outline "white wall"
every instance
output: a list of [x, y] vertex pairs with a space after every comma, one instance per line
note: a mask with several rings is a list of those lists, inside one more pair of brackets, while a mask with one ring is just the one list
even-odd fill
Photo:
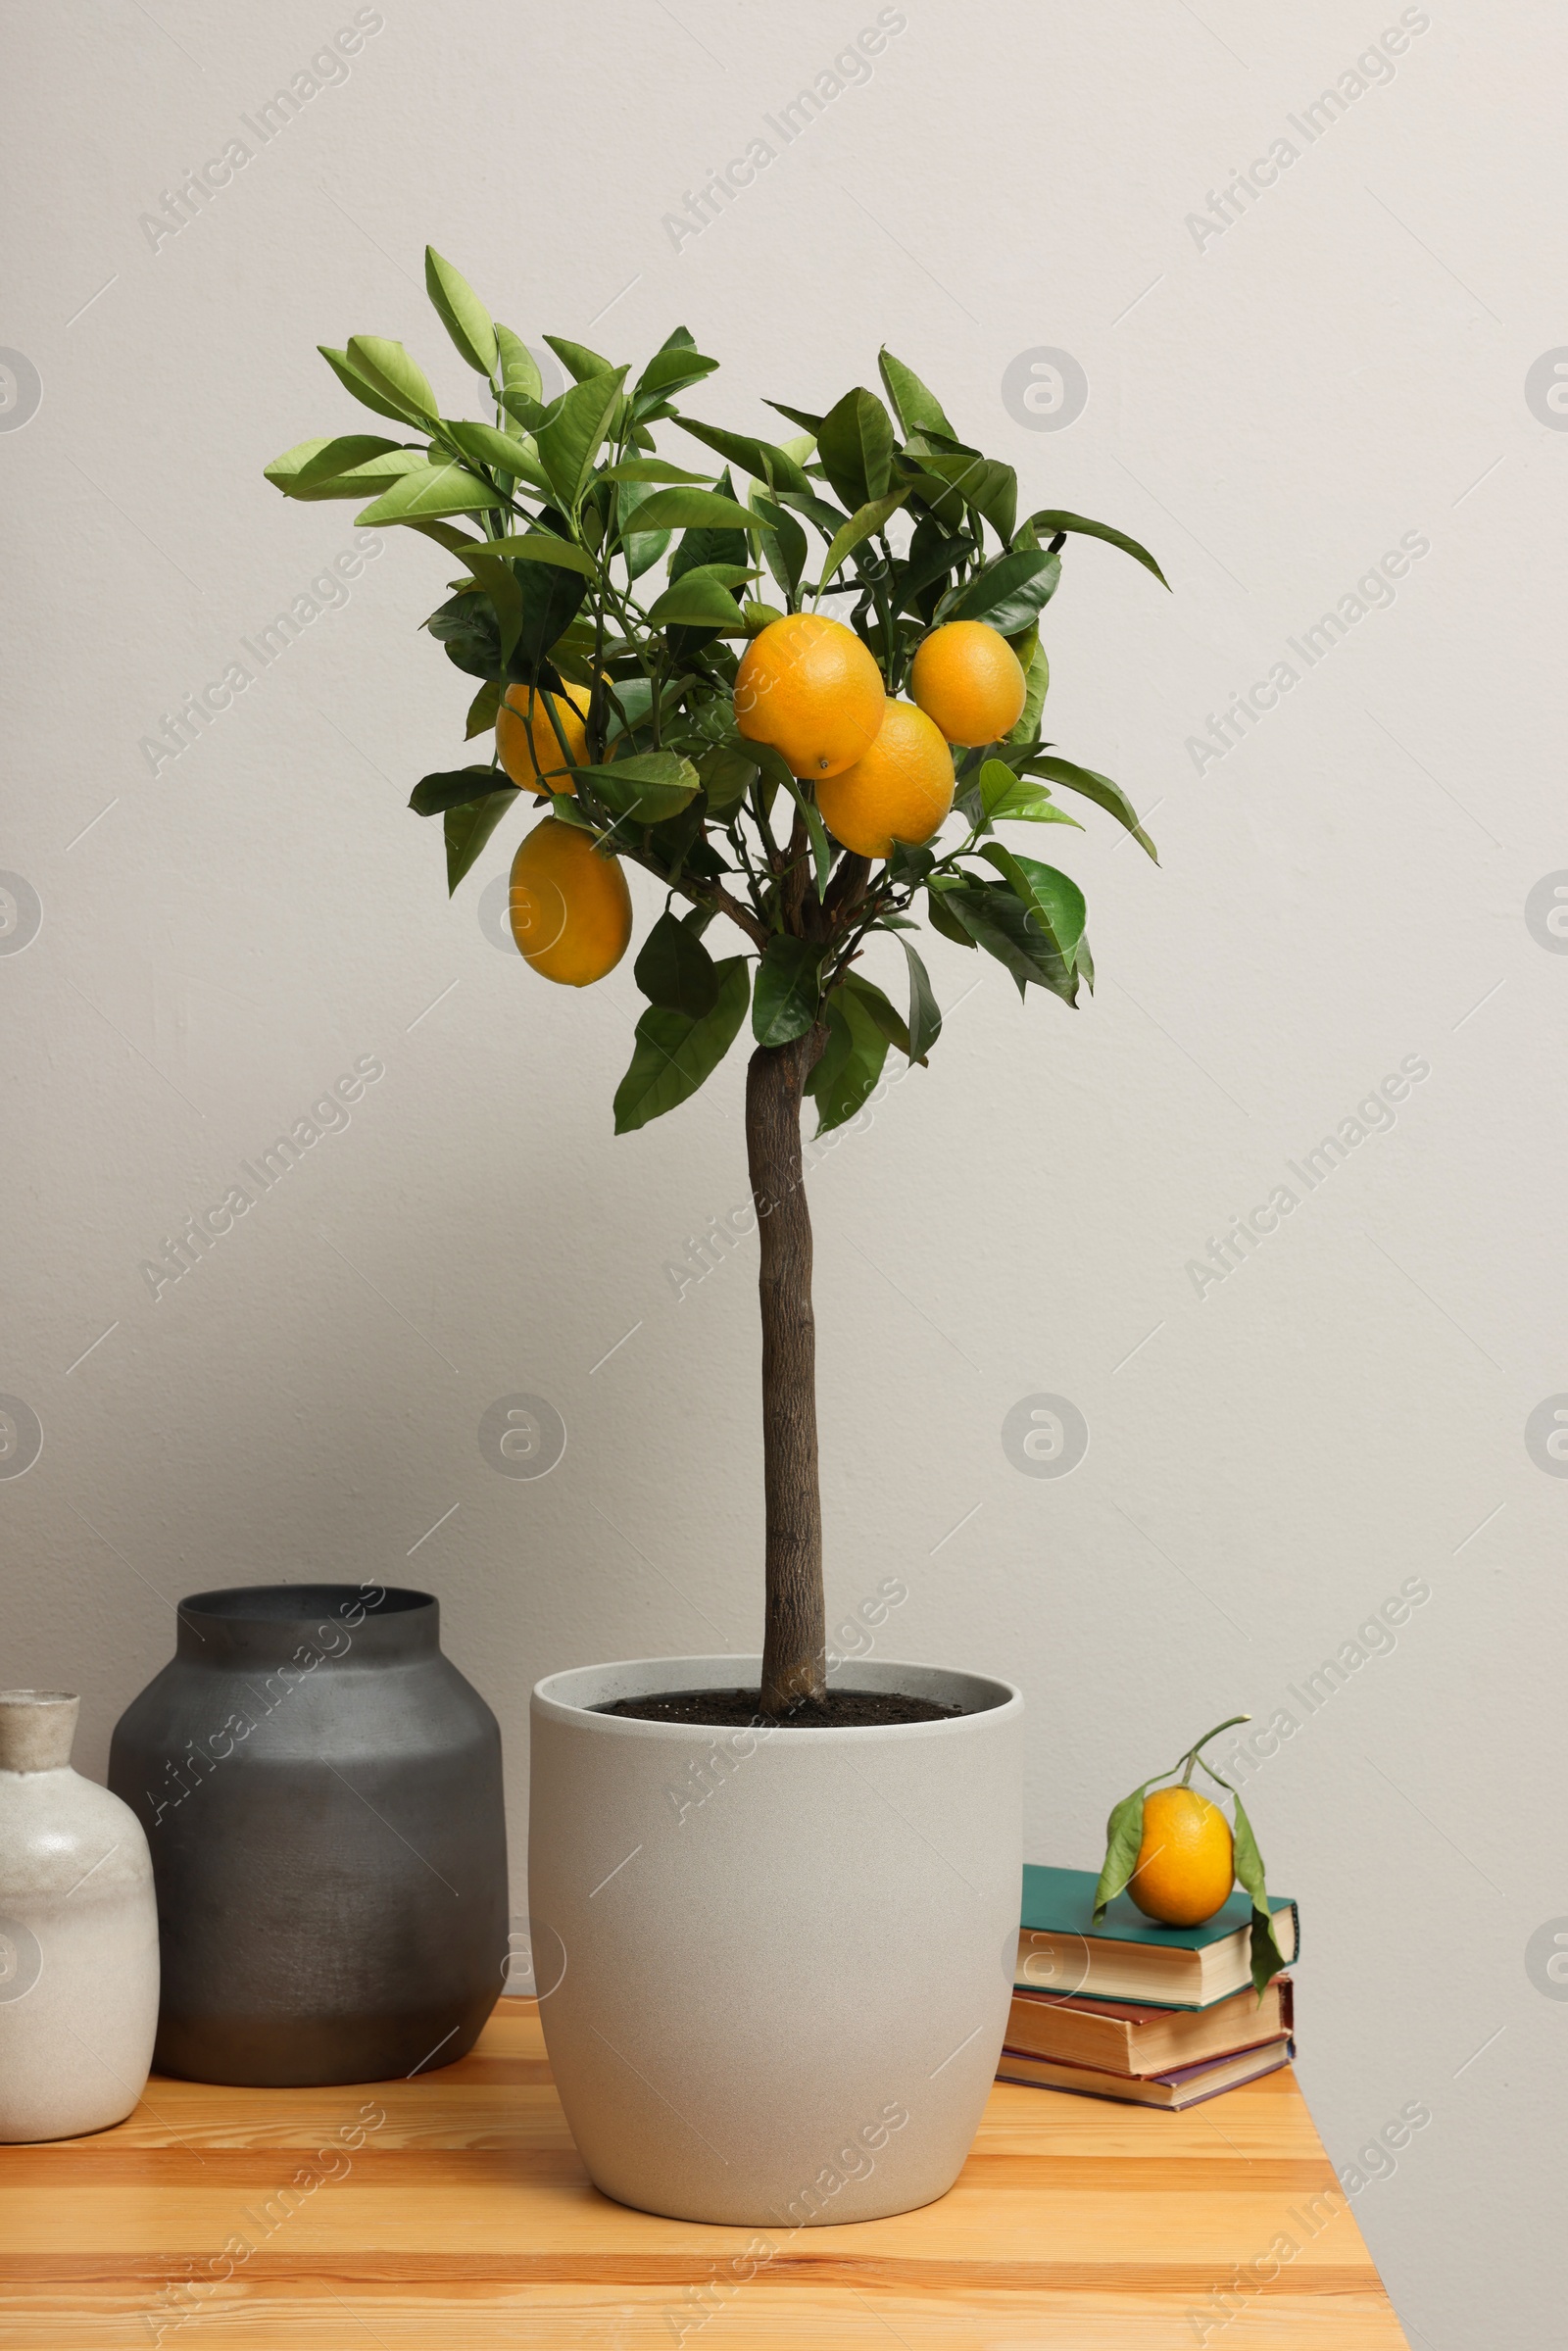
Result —
[[[313, 347], [367, 330], [407, 338], [455, 403], [466, 389], [418, 283], [427, 237], [533, 342], [547, 328], [640, 358], [681, 319], [726, 366], [693, 410], [757, 430], [766, 393], [808, 407], [872, 372], [884, 338], [1042, 503], [1106, 516], [1155, 546], [1175, 594], [1107, 549], [1077, 543], [1050, 621], [1053, 735], [1152, 808], [1159, 871], [1096, 814], [1063, 855], [1089, 890], [1102, 991], [1077, 1017], [934, 941], [950, 1034], [813, 1179], [831, 1597], [846, 1608], [890, 1571], [911, 1586], [890, 1650], [1016, 1673], [1033, 1702], [1029, 1851], [1093, 1865], [1108, 1802], [1229, 1711], [1303, 1718], [1249, 1787], [1272, 1876], [1304, 1903], [1301, 2075], [1340, 2164], [1411, 2100], [1434, 2118], [1355, 2207], [1413, 2338], [1438, 2347], [1556, 2340], [1557, 2297], [1543, 2256], [1567, 2012], [1530, 1936], [1568, 1912], [1558, 1807], [1564, 1489], [1526, 1450], [1527, 1416], [1568, 1385], [1560, 1230], [1568, 960], [1527, 901], [1568, 858], [1547, 680], [1562, 646], [1564, 411], [1526, 398], [1527, 370], [1568, 339], [1560, 185], [1564, 24], [1530, 0], [1430, 0], [1396, 66], [1311, 144], [1289, 122], [1402, 14], [1370, 1], [906, 6], [875, 69], [786, 149], [764, 122], [878, 15], [871, 0], [551, 9], [391, 0], [351, 67], [265, 147], [242, 123], [355, 10], [161, 3], [16, 15], [6, 343], [38, 371], [14, 370], [0, 462], [17, 552], [4, 589], [8, 810], [1, 860], [38, 894], [39, 935], [4, 959], [14, 1284], [0, 1380], [43, 1427], [42, 1457], [0, 1490], [11, 1552], [0, 1679], [81, 1689], [84, 1766], [101, 1772], [114, 1717], [170, 1651], [172, 1596], [222, 1582], [314, 1576], [416, 1580], [441, 1594], [450, 1650], [502, 1715], [521, 1827], [526, 1690], [540, 1673], [603, 1656], [756, 1642], [761, 1529], [751, 1251], [676, 1299], [665, 1264], [744, 1192], [739, 1055], [690, 1107], [620, 1143], [609, 1114], [639, 1003], [627, 966], [582, 997], [549, 990], [484, 935], [475, 909], [512, 834], [447, 906], [438, 831], [404, 810], [415, 778], [460, 758], [465, 684], [415, 627], [444, 592], [440, 554], [397, 533], [331, 611], [156, 778], [139, 744], [351, 541], [353, 508], [283, 504], [259, 468], [299, 437], [357, 425]], [[137, 1265], [362, 1054], [386, 1068], [337, 1132], [156, 1303]], [[1187, 1265], [1409, 1054], [1431, 1073], [1245, 1263], [1198, 1296]], [[485, 1408], [514, 1391], [548, 1397], [570, 1432], [560, 1468], [534, 1483], [496, 1475], [475, 1436]], [[1075, 1401], [1092, 1442], [1066, 1479], [1021, 1476], [1002, 1446], [1004, 1415], [1040, 1391]], [[1311, 1718], [1288, 1693], [1410, 1577], [1431, 1593]], [[1288, 647], [1408, 533], [1430, 549], [1313, 669]], [[1005, 371], [1040, 346], [1073, 354], [1090, 395], [1064, 429], [1008, 413]], [[782, 150], [722, 218], [676, 245], [665, 223], [697, 177], [762, 135]], [[151, 243], [160, 193], [239, 136], [256, 152], [198, 219]], [[1195, 758], [1207, 716], [1285, 659], [1300, 679], [1223, 758]], [[1192, 225], [1209, 191], [1283, 136], [1302, 152], [1222, 234]]]

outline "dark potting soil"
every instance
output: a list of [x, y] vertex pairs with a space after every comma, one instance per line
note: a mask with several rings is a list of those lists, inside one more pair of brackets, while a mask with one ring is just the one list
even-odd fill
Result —
[[[790, 1729], [881, 1727], [921, 1723], [957, 1717], [965, 1710], [894, 1690], [832, 1690], [819, 1701], [804, 1701], [778, 1719], [778, 1727]], [[624, 1698], [593, 1710], [632, 1719], [708, 1727], [747, 1726], [761, 1723], [759, 1690], [713, 1689], [676, 1691]]]

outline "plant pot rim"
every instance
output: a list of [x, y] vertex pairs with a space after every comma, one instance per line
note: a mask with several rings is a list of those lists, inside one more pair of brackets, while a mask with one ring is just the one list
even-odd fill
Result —
[[[598, 1709], [617, 1698], [671, 1690], [747, 1686], [760, 1678], [761, 1655], [724, 1653], [635, 1658], [565, 1669], [539, 1680], [532, 1691], [532, 1710], [550, 1721], [591, 1727], [605, 1735], [708, 1746], [750, 1727], [680, 1724], [606, 1714]], [[935, 1696], [947, 1692], [947, 1702], [966, 1702], [973, 1711], [933, 1721], [862, 1726], [773, 1725], [768, 1734], [819, 1744], [954, 1738], [1021, 1714], [1025, 1703], [1021, 1689], [1001, 1677], [956, 1667], [896, 1659], [847, 1660], [829, 1676], [829, 1688], [908, 1689], [910, 1694]]]

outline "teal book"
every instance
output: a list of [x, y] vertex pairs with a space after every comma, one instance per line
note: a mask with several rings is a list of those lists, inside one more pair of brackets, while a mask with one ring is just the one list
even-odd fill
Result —
[[[1174, 2008], [1204, 2008], [1250, 1984], [1250, 1901], [1239, 1888], [1202, 1926], [1170, 1928], [1147, 1918], [1126, 1892], [1112, 1900], [1098, 1927], [1092, 1922], [1097, 1872], [1024, 1864], [1015, 1988], [1048, 1995], [1082, 1996]], [[1299, 1942], [1298, 1909], [1292, 1898], [1270, 1897], [1283, 1965], [1295, 1964]]]

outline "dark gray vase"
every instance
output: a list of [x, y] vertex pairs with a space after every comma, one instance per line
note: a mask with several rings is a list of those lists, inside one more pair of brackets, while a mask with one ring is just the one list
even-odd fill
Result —
[[146, 1828], [156, 1885], [164, 1980], [154, 2068], [182, 2078], [234, 2084], [298, 2085], [388, 2080], [451, 2063], [469, 2049], [502, 1988], [508, 1942], [508, 1891], [500, 1733], [492, 1711], [439, 1649], [439, 1603], [420, 1592], [324, 1583], [201, 1592], [179, 1605], [176, 1655], [123, 1713], [112, 1739], [109, 1784]]

